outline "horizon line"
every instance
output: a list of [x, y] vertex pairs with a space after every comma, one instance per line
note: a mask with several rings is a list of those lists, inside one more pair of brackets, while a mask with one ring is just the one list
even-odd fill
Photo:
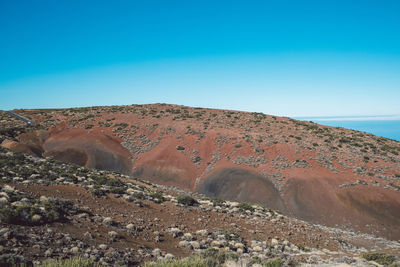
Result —
[[396, 114], [393, 114], [389, 115], [368, 115], [348, 116], [309, 116], [293, 117], [294, 119], [303, 120], [327, 121], [395, 121], [400, 120], [400, 115]]

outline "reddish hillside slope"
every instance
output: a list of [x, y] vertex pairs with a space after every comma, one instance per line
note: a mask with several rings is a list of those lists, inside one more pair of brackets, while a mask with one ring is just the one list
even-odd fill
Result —
[[[161, 104], [111, 107], [100, 107], [44, 111], [26, 110], [18, 112], [48, 128], [46, 135], [36, 130], [29, 140], [21, 137], [18, 141], [19, 149], [24, 145], [37, 146], [43, 150], [42, 156], [48, 156], [90, 167], [124, 172], [156, 183], [175, 186], [213, 196], [231, 200], [261, 203], [290, 215], [313, 222], [334, 226], [340, 226], [400, 240], [400, 143], [395, 141], [352, 130], [323, 126], [312, 123], [254, 113], [196, 108]], [[4, 145], [11, 141], [4, 140]]]

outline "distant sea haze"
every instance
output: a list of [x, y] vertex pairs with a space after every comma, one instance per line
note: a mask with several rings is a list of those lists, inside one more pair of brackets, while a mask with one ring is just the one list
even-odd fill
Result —
[[370, 116], [350, 117], [346, 116], [338, 117], [298, 117], [294, 119], [312, 121], [316, 123], [329, 126], [340, 127], [361, 131], [388, 138], [400, 141], [400, 115], [393, 115], [389, 116]]

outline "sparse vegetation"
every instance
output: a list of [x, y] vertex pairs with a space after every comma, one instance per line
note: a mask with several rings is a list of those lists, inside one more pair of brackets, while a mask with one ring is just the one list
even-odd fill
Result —
[[29, 267], [33, 266], [33, 265], [32, 261], [26, 259], [18, 255], [12, 254], [1, 254], [0, 257], [0, 266], [23, 267]]
[[238, 260], [238, 255], [231, 252], [227, 252], [218, 250], [213, 248], [210, 248], [206, 250], [201, 252], [201, 256], [206, 259], [210, 259], [215, 262], [215, 263], [220, 265], [224, 263], [228, 260]]
[[224, 200], [219, 198], [213, 197], [209, 200], [211, 200], [215, 206], [218, 205], [222, 205], [226, 202]]
[[238, 207], [241, 211], [245, 211], [248, 210], [252, 212], [254, 211], [254, 207], [251, 204], [243, 202], [239, 204]]
[[231, 230], [224, 230], [223, 233], [225, 237], [226, 240], [233, 241], [231, 240], [237, 241], [241, 240], [240, 235], [235, 232]]
[[114, 127], [118, 127], [119, 129], [123, 129], [127, 127], [129, 125], [126, 123], [117, 123], [119, 124], [114, 124], [113, 128]]
[[42, 267], [99, 267], [100, 265], [96, 263], [89, 259], [84, 259], [79, 257], [76, 257], [68, 259], [61, 260], [63, 259], [57, 260], [50, 260], [43, 262]]
[[383, 253], [377, 252], [370, 252], [362, 254], [364, 255], [361, 256], [368, 261], [374, 261], [382, 265], [389, 265], [393, 263], [395, 259], [395, 257], [394, 256]]
[[170, 261], [166, 260], [164, 260], [156, 262], [148, 262], [143, 265], [145, 267], [208, 267], [213, 266], [218, 267], [220, 266], [216, 261], [211, 258], [203, 258], [199, 256], [194, 256], [190, 257], [181, 259], [175, 259]]
[[0, 209], [0, 218], [1, 222], [9, 224], [32, 225], [38, 225], [67, 220], [67, 215], [76, 211], [72, 203], [72, 202], [60, 199], [54, 198], [56, 199], [48, 199], [44, 201], [32, 200], [31, 202], [17, 206], [8, 205]]
[[178, 203], [182, 204], [186, 206], [192, 206], [198, 203], [197, 202], [197, 201], [192, 197], [188, 195], [179, 195], [177, 198]]
[[[291, 260], [296, 261], [299, 250], [306, 251], [317, 256], [329, 237], [329, 247], [339, 247], [354, 258], [360, 255], [344, 231], [340, 239], [331, 238], [322, 229], [316, 230], [300, 222], [294, 221], [266, 207], [261, 208], [251, 203], [235, 203], [217, 198], [203, 198], [200, 205], [191, 194], [171, 186], [157, 186], [147, 181], [118, 174], [111, 172], [94, 170], [72, 164], [65, 164], [53, 159], [43, 159], [16, 153], [0, 148], [0, 181], [31, 194], [27, 201], [21, 201], [22, 197], [5, 191], [0, 204], [0, 220], [4, 225], [0, 237], [5, 236], [0, 243], [3, 248], [0, 263], [26, 264], [23, 258], [8, 255], [10, 248], [18, 247], [18, 253], [39, 262], [46, 258], [63, 258], [86, 254], [100, 264], [120, 265], [140, 264], [151, 257], [164, 260], [143, 265], [146, 266], [220, 266], [228, 259], [236, 260], [241, 257], [263, 266], [275, 266], [290, 265]], [[66, 128], [97, 129], [84, 133], [94, 135], [101, 132], [116, 138], [133, 154], [132, 161], [135, 165], [147, 161], [140, 155], [149, 151], [156, 145], [172, 138], [175, 142], [172, 149], [202, 174], [196, 182], [201, 184], [205, 178], [219, 168], [233, 164], [252, 167], [266, 178], [272, 181], [278, 190], [286, 189], [287, 174], [306, 167], [311, 173], [317, 164], [338, 173], [348, 170], [354, 172], [354, 182], [350, 176], [348, 186], [366, 185], [400, 191], [399, 174], [396, 167], [400, 159], [396, 156], [400, 151], [397, 143], [384, 138], [379, 138], [359, 132], [322, 126], [312, 123], [268, 116], [263, 114], [225, 111], [195, 111], [191, 108], [173, 106], [133, 105], [135, 106], [98, 107], [47, 112], [39, 112], [46, 126], [54, 127], [65, 120]], [[52, 186], [76, 203], [83, 210], [64, 214], [56, 208], [60, 203], [49, 204], [32, 198], [42, 196], [41, 192], [35, 191], [36, 183], [43, 187], [43, 195], [57, 195]], [[173, 246], [196, 255], [183, 259], [176, 259], [164, 249], [172, 243], [170, 238], [175, 238]], [[0, 129], [0, 143], [4, 138], [19, 142], [18, 136], [26, 127], [20, 129]], [[62, 226], [75, 226], [74, 223], [86, 228], [78, 239], [62, 232]], [[78, 257], [67, 260], [59, 260], [47, 266], [66, 266], [67, 261], [75, 262], [79, 266], [98, 266], [93, 262], [87, 263]], [[122, 239], [135, 248], [129, 251], [122, 249], [106, 238], [114, 240]], [[55, 251], [45, 252], [49, 240], [66, 242], [68, 249], [57, 245], [49, 246]], [[392, 258], [373, 254], [365, 257], [386, 263]], [[35, 245], [36, 239], [41, 246], [36, 255], [24, 253]], [[112, 208], [114, 203], [130, 206], [130, 213]], [[176, 222], [168, 216], [186, 216], [200, 213], [202, 217], [184, 218]], [[140, 241], [142, 236], [150, 243], [149, 247], [131, 243], [133, 238]], [[270, 235], [259, 227], [266, 219], [271, 228]], [[234, 231], [242, 234], [245, 221], [249, 221], [245, 240]], [[79, 194], [62, 192], [71, 186], [77, 186]], [[210, 213], [222, 229], [216, 229], [214, 223], [208, 224]], [[287, 232], [288, 221], [294, 227], [305, 230]], [[202, 136], [211, 137], [211, 142], [200, 142]], [[138, 176], [147, 179], [147, 170], [141, 174], [137, 167]], [[159, 209], [168, 208], [169, 214], [158, 214]], [[218, 152], [203, 148], [209, 144], [212, 149], [218, 147]], [[108, 203], [97, 209], [93, 203]], [[35, 226], [54, 222], [61, 222], [44, 227]], [[103, 199], [98, 199], [86, 194], [85, 190]], [[276, 232], [281, 230], [282, 236], [273, 238]], [[131, 116], [133, 121], [121, 122]], [[366, 182], [358, 176], [368, 176]], [[170, 203], [155, 205], [170, 199]], [[295, 150], [295, 156], [286, 156]], [[366, 262], [358, 257], [357, 263]], [[176, 125], [171, 119], [179, 120]], [[87, 240], [94, 240], [95, 246]], [[280, 258], [284, 252], [285, 261]], [[234, 134], [229, 134], [233, 126]], [[89, 227], [96, 229], [93, 233]]]
[[160, 203], [165, 201], [165, 199], [162, 192], [160, 191], [153, 191], [148, 195], [151, 197], [156, 200], [157, 203]]
[[280, 258], [275, 258], [277, 259], [273, 259], [266, 262], [261, 265], [264, 267], [280, 267], [284, 265], [284, 261]]

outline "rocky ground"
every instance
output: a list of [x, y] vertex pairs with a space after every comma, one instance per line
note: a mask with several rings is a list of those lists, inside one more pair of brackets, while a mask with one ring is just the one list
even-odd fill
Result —
[[[340, 266], [399, 265], [400, 250], [399, 235], [400, 146], [398, 142], [351, 130], [321, 126], [312, 123], [254, 113], [193, 108], [162, 104], [113, 107], [99, 107], [61, 110], [21, 110], [17, 113], [40, 123], [36, 125], [27, 125], [0, 111], [0, 265], [20, 264], [39, 265], [47, 260], [80, 257], [105, 266], [134, 266], [162, 260], [171, 262], [176, 259], [197, 255], [202, 259], [211, 259], [207, 265], [244, 266]], [[221, 191], [208, 197], [200, 193], [206, 184]], [[271, 194], [283, 203], [258, 201]], [[239, 183], [233, 174], [227, 184], [221, 177], [228, 173], [239, 173]], [[270, 181], [270, 184], [251, 183], [258, 179]], [[92, 168], [109, 169], [116, 171], [98, 170]], [[249, 175], [249, 171], [258, 173]]]
[[130, 266], [139, 265], [147, 261], [170, 260], [196, 254], [229, 253], [224, 264], [228, 266], [248, 266], [279, 259], [281, 265], [344, 265], [366, 266], [371, 263], [360, 256], [369, 251], [380, 252], [399, 257], [400, 243], [370, 236], [311, 224], [285, 216], [276, 211], [260, 205], [233, 202], [207, 198], [199, 194], [191, 194], [177, 188], [157, 185], [113, 172], [99, 171], [57, 161], [50, 158], [44, 159], [18, 153], [0, 148], [0, 191], [1, 218], [0, 241], [1, 261], [39, 264], [47, 259], [66, 258], [77, 256], [90, 259], [103, 265], [114, 266], [126, 265]]
[[281, 210], [283, 214], [313, 223], [371, 234], [393, 240], [400, 240], [400, 142], [353, 130], [324, 126], [313, 123], [256, 113], [197, 108], [163, 104], [141, 105], [45, 110], [17, 110], [16, 112], [38, 123], [34, 126], [26, 127], [19, 121], [0, 111], [0, 122], [3, 128], [0, 132], [1, 145], [13, 151], [28, 153], [42, 158], [51, 157], [91, 168], [109, 170], [148, 180], [154, 183], [178, 187], [186, 190], [233, 201], [257, 203]]

